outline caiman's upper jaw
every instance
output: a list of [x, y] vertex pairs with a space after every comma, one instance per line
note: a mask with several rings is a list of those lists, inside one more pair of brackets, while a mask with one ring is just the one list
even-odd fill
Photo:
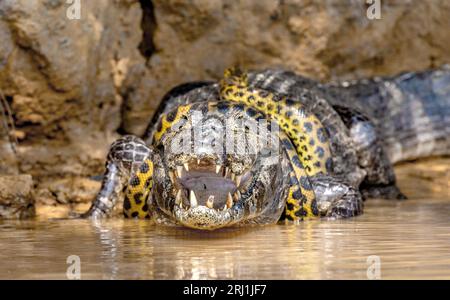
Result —
[[246, 193], [251, 176], [250, 171], [241, 172], [238, 176], [228, 167], [217, 164], [211, 160], [199, 159], [190, 163], [186, 162], [181, 165], [177, 165], [169, 174], [172, 184], [175, 197], [175, 203], [173, 209], [173, 214], [178, 221], [184, 225], [195, 228], [204, 229], [213, 229], [229, 225], [238, 221], [244, 216], [243, 203], [245, 200], [242, 195]]

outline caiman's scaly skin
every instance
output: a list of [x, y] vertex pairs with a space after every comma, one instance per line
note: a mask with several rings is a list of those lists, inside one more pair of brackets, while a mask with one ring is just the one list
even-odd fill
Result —
[[[296, 223], [304, 219], [322, 216], [335, 218], [355, 216], [363, 212], [363, 197], [405, 198], [396, 187], [391, 161], [437, 154], [450, 154], [450, 69], [444, 67], [438, 70], [421, 73], [413, 73], [392, 78], [323, 85], [284, 70], [270, 70], [246, 73], [234, 69], [226, 71], [221, 82], [192, 82], [175, 87], [164, 97], [143, 138], [124, 136], [112, 144], [108, 155], [102, 187], [90, 209], [84, 216], [94, 218], [110, 216], [116, 203], [123, 198], [124, 216], [131, 218], [148, 218], [160, 224], [173, 223], [199, 229], [213, 229], [233, 225], [274, 223], [282, 219]], [[379, 107], [390, 108], [381, 113]], [[420, 141], [427, 141], [426, 147]]]

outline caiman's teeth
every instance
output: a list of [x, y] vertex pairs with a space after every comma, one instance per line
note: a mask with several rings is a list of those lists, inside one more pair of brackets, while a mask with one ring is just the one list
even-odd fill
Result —
[[182, 191], [180, 188], [177, 193], [175, 202], [177, 205], [181, 205], [182, 199]]
[[184, 163], [183, 165], [185, 170], [188, 171], [189, 171], [189, 167], [188, 163]]
[[198, 203], [197, 204], [197, 199], [193, 190], [191, 190], [190, 193], [190, 204], [191, 208], [193, 208], [197, 207]]
[[234, 197], [235, 201], [238, 201], [241, 197], [241, 193], [238, 191], [237, 191], [234, 193]]
[[228, 176], [230, 169], [227, 167], [225, 167], [225, 172], [224, 177], [226, 178]]
[[169, 171], [169, 176], [172, 183], [176, 182], [175, 181], [175, 175], [173, 171]]
[[215, 170], [216, 174], [218, 174], [221, 168], [221, 165], [216, 165]]
[[176, 167], [177, 171], [177, 175], [180, 179], [182, 176], [183, 168], [182, 166], [178, 166]]
[[227, 198], [226, 204], [227, 208], [231, 208], [233, 204], [233, 201], [231, 193], [228, 193]]
[[240, 185], [242, 176], [236, 176], [235, 181], [237, 187]]
[[231, 173], [231, 180], [234, 181], [235, 181], [235, 176], [237, 176], [233, 173]]
[[222, 211], [223, 211], [227, 209], [227, 206], [226, 203], [222, 209]]
[[201, 160], [199, 159], [197, 159], [197, 165], [199, 165]]
[[206, 203], [206, 206], [209, 208], [213, 208], [214, 200], [214, 196], [212, 195], [210, 195]]

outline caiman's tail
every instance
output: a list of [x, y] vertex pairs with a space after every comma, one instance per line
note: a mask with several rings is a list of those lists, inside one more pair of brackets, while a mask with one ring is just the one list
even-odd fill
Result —
[[390, 78], [382, 78], [370, 80], [362, 80], [340, 84], [340, 86], [328, 86], [338, 94], [341, 100], [349, 102], [357, 102], [349, 105], [357, 105], [360, 109], [371, 117], [376, 124], [382, 137], [390, 158], [392, 162], [414, 159], [429, 156], [450, 154], [450, 66], [447, 65], [438, 69], [419, 73], [408, 73]]

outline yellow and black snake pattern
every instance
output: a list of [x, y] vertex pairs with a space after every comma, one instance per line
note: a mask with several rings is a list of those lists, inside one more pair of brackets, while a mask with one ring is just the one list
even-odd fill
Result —
[[150, 218], [150, 213], [147, 200], [151, 192], [152, 187], [153, 183], [153, 163], [150, 159], [146, 159], [140, 166], [138, 171], [131, 177], [128, 184], [123, 206], [123, 211], [125, 216], [129, 218]]
[[283, 130], [288, 136], [296, 147], [297, 153], [309, 176], [328, 172], [327, 164], [329, 164], [331, 155], [328, 136], [325, 128], [314, 114], [308, 112], [300, 102], [262, 90], [254, 88], [248, 86], [246, 74], [236, 69], [229, 69], [225, 71], [224, 77], [221, 82], [220, 94], [223, 99], [228, 101], [239, 102], [256, 109], [262, 112], [270, 118], [275, 119]]
[[183, 105], [179, 106], [176, 110], [171, 113], [164, 115], [159, 123], [158, 128], [154, 135], [154, 143], [157, 143], [165, 133], [169, 130], [174, 127], [175, 124], [179, 122], [182, 117], [189, 113], [190, 109], [191, 109], [191, 105], [187, 104], [188, 105]]

